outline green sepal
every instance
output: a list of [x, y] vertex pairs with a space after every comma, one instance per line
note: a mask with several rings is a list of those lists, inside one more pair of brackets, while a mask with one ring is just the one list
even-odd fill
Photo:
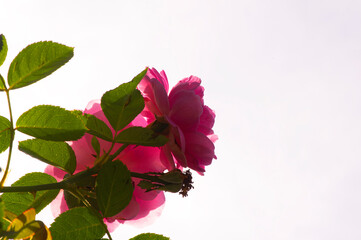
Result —
[[119, 143], [128, 144], [132, 144], [146, 146], [162, 146], [167, 143], [168, 139], [168, 138], [162, 135], [157, 134], [152, 130], [148, 128], [138, 127], [129, 127], [118, 134], [115, 139], [115, 142]]
[[160, 177], [158, 178], [168, 183], [175, 183], [173, 184], [183, 183], [184, 177], [184, 176], [181, 170], [177, 169], [175, 169], [171, 171], [166, 173], [161, 174], [157, 177]]
[[96, 188], [95, 188], [98, 206], [104, 217], [111, 217], [117, 214], [125, 208], [129, 203], [132, 197], [134, 189], [132, 182], [130, 173], [126, 166], [120, 161], [116, 160], [117, 161], [111, 161], [104, 164], [100, 171], [96, 180]]
[[4, 35], [2, 34], [0, 34], [0, 67], [3, 64], [6, 58], [8, 50], [8, 47], [6, 39]]
[[145, 190], [148, 192], [152, 191], [157, 190], [165, 191], [175, 193], [179, 192], [182, 188], [183, 183], [173, 183], [165, 184], [167, 185], [153, 183], [147, 180], [141, 180], [138, 184], [139, 187]]
[[57, 141], [65, 141], [76, 140], [82, 137], [85, 133], [87, 129], [83, 122], [81, 118], [71, 112], [64, 109], [56, 106], [46, 105], [40, 105], [32, 108], [20, 116], [16, 123], [16, 129], [19, 131], [34, 137], [46, 140]]
[[49, 75], [59, 68], [67, 62], [73, 57], [73, 48], [60, 44], [49, 41], [41, 42], [34, 43], [28, 46], [21, 51], [15, 58], [10, 65], [8, 73], [8, 79], [9, 89], [14, 89], [23, 87], [29, 85], [38, 81]]
[[78, 239], [99, 239], [103, 237], [105, 233], [105, 230], [102, 224], [96, 216], [88, 209], [84, 207], [76, 207], [78, 208], [73, 208], [59, 215], [51, 225], [50, 229], [53, 239], [59, 240]]
[[19, 150], [25, 153], [46, 163], [52, 165], [61, 169], [71, 174], [75, 171], [76, 167], [76, 158], [75, 154], [73, 150], [67, 143], [63, 142], [58, 142], [50, 141], [39, 139], [32, 139], [28, 140], [19, 142]]
[[139, 83], [143, 78], [148, 70], [146, 69], [135, 77], [130, 82], [122, 84], [116, 88], [107, 92], [102, 96], [101, 103], [101, 107], [104, 113], [110, 124], [116, 132], [122, 129], [126, 126], [143, 110], [144, 106], [144, 100], [140, 92], [136, 88]]

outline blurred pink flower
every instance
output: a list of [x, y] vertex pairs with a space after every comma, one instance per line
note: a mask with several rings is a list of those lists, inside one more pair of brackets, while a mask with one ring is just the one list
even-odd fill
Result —
[[[164, 193], [161, 191], [144, 192], [146, 191], [137, 186], [139, 179], [133, 178], [135, 186], [133, 197], [129, 205], [122, 211], [114, 217], [104, 219], [110, 231], [114, 230], [119, 224], [124, 222], [140, 226], [144, 226], [152, 223], [161, 213], [165, 200]], [[149, 172], [162, 172], [166, 169], [159, 159], [160, 153], [160, 149], [155, 147], [129, 146], [116, 158], [121, 160], [126, 165], [130, 171], [142, 173]], [[89, 167], [93, 167], [95, 159], [94, 155], [96, 154], [91, 145], [92, 136], [86, 133], [81, 139], [71, 142], [70, 144], [75, 153], [77, 161], [77, 167], [75, 173], [85, 170]], [[51, 208], [54, 216], [56, 217], [61, 213], [69, 209], [64, 198], [63, 191], [61, 191], [55, 200], [51, 204]], [[109, 127], [110, 125], [101, 109], [99, 101], [91, 101], [83, 113], [91, 114], [104, 121]], [[49, 165], [44, 171], [53, 176], [59, 181], [63, 179], [66, 172]], [[140, 126], [145, 127], [147, 124], [146, 120], [140, 114], [132, 121], [131, 126]], [[101, 148], [101, 152], [109, 150], [111, 143], [98, 138]], [[117, 143], [112, 152], [113, 153], [122, 145]]]
[[154, 68], [148, 70], [146, 75], [139, 84], [138, 88], [141, 92], [145, 101], [146, 107], [142, 114], [146, 117], [148, 123], [155, 122], [169, 125], [169, 128], [165, 129], [162, 133], [168, 136], [169, 141], [165, 146], [161, 147], [161, 159], [164, 165], [170, 170], [179, 167], [188, 167], [196, 171], [202, 175], [205, 170], [205, 166], [210, 165], [215, 157], [216, 158], [214, 151], [214, 142], [218, 139], [212, 130], [215, 120], [215, 115], [214, 111], [205, 105], [203, 99], [204, 89], [201, 85], [201, 80], [197, 77], [191, 76], [182, 80], [172, 89], [168, 95], [169, 88], [167, 76], [164, 71], [159, 72]]

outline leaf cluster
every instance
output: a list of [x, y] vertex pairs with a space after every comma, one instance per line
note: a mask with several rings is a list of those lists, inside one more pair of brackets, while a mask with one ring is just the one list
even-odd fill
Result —
[[[129, 203], [133, 195], [134, 187], [129, 170], [121, 161], [115, 160], [120, 152], [129, 145], [138, 145], [156, 147], [164, 145], [168, 140], [165, 136], [156, 134], [152, 129], [129, 125], [144, 108], [144, 99], [136, 87], [146, 74], [147, 68], [129, 82], [120, 85], [104, 94], [101, 99], [101, 107], [110, 125], [93, 115], [84, 114], [80, 111], [67, 110], [59, 106], [45, 105], [36, 106], [23, 113], [15, 122], [12, 117], [10, 98], [10, 91], [28, 86], [50, 75], [70, 60], [74, 54], [73, 48], [54, 42], [46, 41], [32, 44], [23, 49], [10, 64], [7, 76], [7, 82], [0, 74], [0, 91], [7, 93], [10, 117], [0, 116], [0, 153], [8, 149], [9, 154], [7, 167], [0, 185], [2, 192], [7, 191], [0, 196], [0, 238], [7, 239], [31, 239], [35, 240], [50, 239], [101, 239], [105, 233], [111, 238], [102, 218], [112, 217], [122, 211]], [[8, 170], [14, 138], [16, 130], [32, 137], [24, 141], [19, 142], [19, 150], [35, 158], [68, 173], [63, 181], [58, 182], [55, 178], [45, 173], [36, 172], [26, 174], [8, 188], [3, 186]], [[85, 171], [77, 173], [77, 162], [76, 155], [68, 142], [82, 138], [86, 133], [92, 136], [91, 144], [96, 154], [94, 158], [94, 167]], [[70, 209], [57, 217], [49, 229], [42, 222], [35, 219], [37, 213], [54, 200], [59, 193], [59, 189], [63, 189], [66, 201]], [[4, 35], [0, 35], [0, 67], [6, 59], [8, 46]], [[106, 150], [101, 149], [100, 139], [110, 142], [112, 147]], [[116, 143], [123, 145], [114, 154], [109, 154]], [[158, 235], [152, 234], [146, 239], [169, 239]], [[145, 239], [143, 234], [132, 239]]]

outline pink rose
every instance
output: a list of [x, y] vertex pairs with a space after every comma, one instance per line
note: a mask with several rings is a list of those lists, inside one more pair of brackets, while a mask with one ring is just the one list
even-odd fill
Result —
[[[129, 205], [117, 215], [113, 217], [104, 219], [107, 224], [111, 232], [120, 223], [134, 223], [137, 225], [147, 225], [153, 222], [157, 216], [161, 214], [165, 200], [164, 193], [161, 191], [144, 192], [146, 191], [137, 186], [139, 179], [133, 178], [135, 186], [133, 197]], [[129, 146], [116, 158], [121, 160], [126, 165], [130, 171], [139, 173], [152, 172], [162, 172], [166, 169], [159, 159], [160, 153], [160, 149], [155, 147]], [[95, 153], [91, 145], [92, 135], [86, 134], [80, 139], [70, 143], [71, 146], [75, 153], [77, 161], [77, 167], [75, 173], [85, 170], [89, 167], [94, 167]], [[69, 209], [63, 195], [63, 191], [61, 191], [55, 200], [51, 204], [52, 212], [55, 217]], [[104, 121], [109, 127], [110, 125], [101, 109], [99, 101], [91, 101], [83, 113], [91, 114]], [[47, 166], [45, 172], [55, 177], [58, 181], [63, 179], [65, 172], [53, 166]], [[146, 120], [139, 114], [132, 122], [129, 126], [140, 126], [145, 127], [147, 124]], [[111, 143], [98, 138], [101, 148], [101, 152], [106, 151], [110, 149]], [[112, 153], [114, 153], [122, 144], [116, 144]]]
[[[215, 157], [214, 144], [217, 138], [212, 129], [215, 121], [215, 115], [214, 111], [205, 105], [203, 99], [204, 89], [201, 85], [201, 80], [197, 77], [191, 76], [182, 80], [168, 93], [169, 87], [167, 77], [164, 71], [159, 72], [154, 68], [148, 70], [146, 75], [139, 84], [138, 88], [141, 92], [145, 100], [146, 108], [142, 113], [147, 119], [147, 123], [154, 123], [152, 128], [160, 131], [169, 138], [169, 142], [165, 146], [161, 147], [161, 159], [164, 165], [170, 170], [179, 167], [188, 167], [196, 171], [202, 175], [205, 170], [205, 166], [210, 165]], [[169, 126], [163, 130], [160, 126]]]

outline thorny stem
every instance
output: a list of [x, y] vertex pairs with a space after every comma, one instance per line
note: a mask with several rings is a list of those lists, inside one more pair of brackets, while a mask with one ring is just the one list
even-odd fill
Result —
[[[68, 188], [72, 183], [76, 182], [80, 179], [91, 175], [97, 174], [99, 170], [99, 168], [94, 167], [77, 174], [64, 179], [64, 180], [60, 182], [47, 184], [28, 186], [23, 186], [1, 187], [0, 192], [31, 192], [44, 190], [63, 189], [68, 189]], [[166, 182], [160, 179], [155, 176], [151, 176], [146, 174], [131, 172], [131, 176], [134, 177], [151, 181], [165, 184]]]
[[69, 177], [60, 182], [47, 184], [38, 185], [30, 186], [22, 186], [2, 187], [0, 190], [0, 192], [31, 192], [44, 190], [63, 189], [68, 189], [72, 184], [72, 183], [76, 182], [82, 178], [85, 177], [96, 174], [99, 171], [98, 168], [93, 168], [89, 169], [72, 176]]

